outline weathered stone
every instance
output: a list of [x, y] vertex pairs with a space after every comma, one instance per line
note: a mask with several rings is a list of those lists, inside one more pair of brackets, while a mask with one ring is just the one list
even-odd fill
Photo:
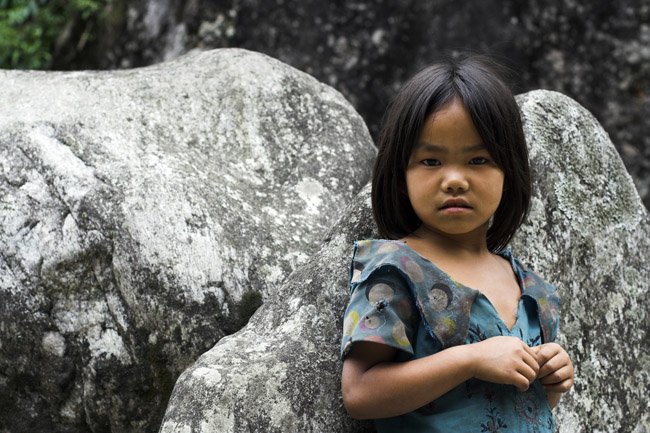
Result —
[[560, 340], [566, 347], [576, 367], [575, 387], [563, 400], [557, 413], [562, 432], [616, 431], [641, 433], [650, 429], [650, 407], [646, 404], [650, 398], [650, 353], [647, 349], [650, 341], [650, 301], [647, 294], [650, 277], [650, 217], [609, 138], [592, 115], [574, 101], [558, 93], [537, 91], [518, 97], [529, 142], [536, 190], [529, 220], [511, 246], [525, 262], [559, 287], [562, 300], [561, 309]]
[[13, 432], [152, 431], [158, 429], [175, 380], [182, 371], [222, 337], [237, 330], [261, 300], [272, 296], [292, 270], [305, 264], [344, 205], [366, 184], [375, 150], [363, 121], [339, 93], [306, 75], [264, 55], [238, 50], [219, 50], [189, 55], [157, 66], [127, 71], [55, 73], [0, 71], [0, 286], [0, 430]]
[[[558, 285], [562, 296], [561, 341], [573, 358], [576, 368], [576, 387], [565, 396], [556, 410], [560, 431], [569, 433], [598, 431], [643, 432], [650, 426], [649, 392], [650, 358], [647, 349], [650, 327], [650, 303], [645, 293], [650, 276], [650, 219], [614, 147], [594, 117], [574, 101], [558, 93], [537, 90], [519, 97], [535, 175], [533, 213], [511, 246], [517, 256], [544, 277]], [[340, 395], [339, 345], [343, 312], [348, 299], [347, 278], [352, 240], [377, 236], [372, 220], [367, 186], [334, 226], [320, 251], [294, 272], [244, 329], [223, 339], [180, 376], [176, 384], [160, 432], [334, 432], [371, 431], [371, 424], [354, 422], [345, 414]]]
[[645, 121], [650, 115], [650, 0], [588, 1], [564, 0], [469, 0], [389, 1], [351, 0], [341, 4], [314, 0], [114, 0], [108, 7], [107, 19], [102, 26], [97, 26], [98, 37], [79, 52], [79, 43], [86, 26], [78, 25], [78, 36], [71, 38], [66, 50], [55, 56], [55, 67], [68, 69], [109, 68], [144, 65], [161, 61], [193, 48], [239, 47], [266, 53], [308, 73], [340, 90], [363, 116], [373, 135], [377, 137], [386, 103], [403, 81], [441, 53], [459, 49], [486, 50], [502, 57], [518, 74], [518, 84], [523, 91], [543, 88], [562, 92], [577, 100], [600, 120], [620, 152], [646, 204], [650, 207], [650, 122]]
[[348, 298], [347, 277], [352, 241], [358, 237], [376, 237], [369, 202], [369, 188], [365, 187], [358, 199], [345, 209], [343, 219], [330, 231], [323, 248], [289, 277], [281, 289], [256, 312], [247, 326], [235, 334], [225, 337], [181, 375], [175, 386], [160, 433], [195, 432], [337, 432], [372, 431], [371, 423], [358, 423], [345, 415], [340, 394], [340, 363], [338, 351], [343, 312]]

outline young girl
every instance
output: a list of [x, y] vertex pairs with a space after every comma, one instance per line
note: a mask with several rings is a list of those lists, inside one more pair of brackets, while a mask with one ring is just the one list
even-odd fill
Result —
[[375, 219], [383, 240], [356, 241], [350, 276], [351, 299], [344, 319], [342, 391], [345, 407], [353, 418], [374, 419], [378, 432], [554, 432], [554, 420], [550, 410], [573, 384], [573, 366], [565, 350], [554, 342], [558, 324], [558, 299], [555, 289], [525, 267], [504, 249], [527, 214], [531, 194], [530, 173], [527, 150], [517, 103], [502, 79], [500, 70], [485, 57], [471, 57], [431, 65], [405, 84], [389, 108], [373, 174], [372, 201]]

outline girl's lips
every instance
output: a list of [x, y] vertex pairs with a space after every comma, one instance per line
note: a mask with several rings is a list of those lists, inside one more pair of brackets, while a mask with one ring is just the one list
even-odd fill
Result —
[[471, 209], [471, 206], [461, 199], [448, 199], [450, 200], [446, 200], [440, 208], [440, 210], [446, 210], [457, 209], [464, 210]]
[[458, 206], [447, 206], [449, 207], [444, 207], [440, 208], [440, 211], [448, 214], [455, 213], [463, 213], [471, 211], [472, 207]]

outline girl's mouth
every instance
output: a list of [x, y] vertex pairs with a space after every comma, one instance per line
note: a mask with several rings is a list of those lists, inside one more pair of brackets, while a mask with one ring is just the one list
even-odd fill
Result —
[[450, 200], [446, 200], [440, 208], [440, 210], [465, 209], [471, 209], [471, 206], [461, 199], [448, 199]]

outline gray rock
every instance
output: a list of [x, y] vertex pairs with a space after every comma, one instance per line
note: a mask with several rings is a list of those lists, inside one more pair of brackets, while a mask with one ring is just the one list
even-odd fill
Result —
[[114, 0], [107, 8], [107, 20], [96, 26], [97, 38], [80, 51], [79, 43], [87, 24], [79, 23], [65, 50], [54, 56], [55, 67], [67, 69], [112, 68], [155, 63], [192, 48], [240, 47], [266, 53], [308, 73], [340, 90], [363, 116], [373, 135], [377, 137], [385, 105], [402, 82], [441, 53], [460, 49], [483, 50], [500, 55], [518, 74], [518, 84], [523, 91], [542, 88], [559, 91], [577, 100], [594, 114], [608, 131], [635, 181], [646, 206], [650, 206], [650, 123], [645, 121], [650, 115], [650, 0], [590, 1], [562, 0], [474, 0], [385, 1], [355, 0], [336, 5], [316, 0]]
[[644, 432], [650, 430], [650, 406], [646, 405], [650, 397], [650, 353], [647, 349], [650, 338], [650, 301], [646, 295], [650, 277], [650, 217], [609, 138], [592, 115], [575, 102], [559, 93], [536, 91], [518, 97], [530, 146], [535, 183], [535, 195], [529, 220], [511, 246], [530, 266], [559, 287], [562, 301], [561, 308], [560, 341], [565, 345], [576, 367], [576, 381], [573, 391], [564, 397], [558, 412], [558, 421], [563, 432], [590, 432], [595, 431]]
[[352, 241], [357, 238], [376, 237], [369, 201], [369, 186], [345, 210], [343, 219], [333, 227], [323, 246], [310, 260], [291, 274], [282, 288], [255, 313], [246, 327], [235, 334], [225, 337], [180, 376], [175, 386], [160, 432], [165, 433], [196, 432], [333, 432], [373, 431], [371, 423], [359, 423], [346, 416], [340, 393], [340, 368], [339, 351], [342, 317], [348, 298], [347, 277]]
[[0, 71], [0, 291], [0, 432], [153, 431], [158, 429], [174, 383], [179, 374], [222, 337], [239, 329], [263, 299], [272, 297], [292, 270], [305, 264], [342, 208], [367, 181], [375, 151], [363, 121], [339, 93], [306, 75], [264, 55], [233, 49], [190, 54], [171, 62], [152, 67], [125, 71], [56, 73]]
[[[536, 91], [519, 96], [535, 174], [534, 201], [531, 216], [512, 244], [513, 251], [541, 275], [559, 286], [562, 298], [561, 340], [576, 365], [576, 387], [564, 397], [556, 411], [561, 432], [601, 431], [642, 432], [650, 428], [650, 410], [647, 406], [650, 360], [647, 349], [650, 305], [645, 290], [650, 279], [650, 219], [615, 149], [594, 117], [571, 99], [554, 92]], [[348, 299], [347, 276], [352, 240], [377, 236], [372, 220], [367, 186], [346, 210], [341, 220], [334, 226], [319, 252], [290, 276], [286, 282], [240, 332], [223, 339], [180, 376], [176, 384], [160, 432], [335, 432], [372, 431], [371, 424], [354, 422], [345, 413], [341, 402], [339, 347], [343, 312]]]

